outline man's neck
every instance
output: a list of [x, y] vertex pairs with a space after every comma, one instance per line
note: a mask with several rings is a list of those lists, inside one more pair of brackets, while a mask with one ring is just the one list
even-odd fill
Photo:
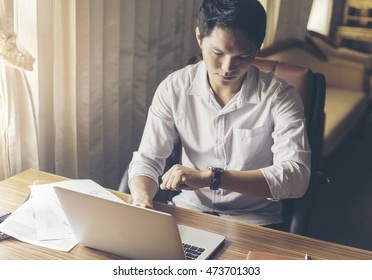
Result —
[[222, 108], [228, 104], [240, 90], [244, 79], [242, 79], [242, 81], [232, 86], [222, 86], [210, 85], [211, 88], [214, 94], [217, 101], [220, 105]]

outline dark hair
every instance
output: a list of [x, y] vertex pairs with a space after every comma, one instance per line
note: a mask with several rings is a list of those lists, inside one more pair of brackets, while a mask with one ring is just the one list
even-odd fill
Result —
[[199, 10], [198, 19], [198, 23], [201, 39], [210, 35], [214, 28], [217, 27], [229, 30], [233, 32], [240, 32], [245, 36], [247, 40], [255, 44], [259, 50], [264, 39], [266, 30], [266, 12], [258, 0], [204, 0]]

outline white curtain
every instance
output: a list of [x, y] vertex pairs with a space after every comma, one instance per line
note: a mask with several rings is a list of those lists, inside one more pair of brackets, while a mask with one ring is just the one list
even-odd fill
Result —
[[331, 20], [332, 16], [333, 0], [314, 0], [312, 5], [311, 12], [309, 18], [308, 24], [307, 25], [307, 29], [314, 31], [315, 31], [328, 37], [329, 33]]
[[277, 26], [281, 1], [282, 0], [260, 0], [261, 3], [265, 9], [267, 14], [267, 24], [265, 40], [263, 44], [263, 47], [269, 46], [274, 43], [276, 34]]
[[0, 0], [0, 134], [0, 180], [7, 178], [29, 168], [38, 168], [38, 158], [37, 129], [35, 111], [30, 89], [24, 70], [32, 70], [34, 59], [28, 51], [17, 42], [17, 36], [14, 30], [14, 4], [13, 0]]
[[289, 38], [296, 38], [302, 40], [306, 33], [308, 20], [313, 0], [260, 0], [266, 11], [267, 15], [267, 24], [266, 35], [263, 47], [267, 47], [275, 43], [275, 42]]
[[313, 0], [280, 0], [280, 9], [277, 23], [276, 28], [275, 41], [283, 40], [289, 38], [296, 38], [302, 40], [306, 34], [308, 20], [312, 5]]
[[[29, 77], [35, 90], [34, 99], [37, 103], [39, 130], [39, 151], [40, 169], [73, 178], [90, 178], [107, 187], [117, 188], [134, 150], [138, 147], [150, 102], [157, 85], [169, 73], [186, 65], [189, 57], [199, 52], [194, 33], [196, 22], [196, 16], [201, 0], [18, 0], [18, 28], [23, 40], [30, 43], [30, 48], [35, 50], [36, 63], [34, 72]], [[34, 30], [24, 31], [34, 24]], [[25, 24], [25, 18], [31, 21]]]

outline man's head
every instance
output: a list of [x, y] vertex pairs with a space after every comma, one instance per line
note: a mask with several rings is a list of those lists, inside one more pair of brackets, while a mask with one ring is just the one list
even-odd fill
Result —
[[266, 12], [258, 0], [204, 0], [199, 10], [198, 21], [198, 25], [201, 39], [210, 35], [215, 27], [217, 27], [235, 33], [241, 33], [247, 40], [256, 45], [257, 49], [260, 49], [265, 36], [266, 28]]
[[207, 68], [209, 83], [215, 93], [223, 91], [237, 92], [240, 88], [247, 72], [248, 67], [255, 58], [264, 38], [266, 22], [266, 14], [260, 3], [256, 0], [204, 0], [199, 11], [199, 24], [196, 28], [196, 36], [198, 43], [201, 48], [203, 59]]

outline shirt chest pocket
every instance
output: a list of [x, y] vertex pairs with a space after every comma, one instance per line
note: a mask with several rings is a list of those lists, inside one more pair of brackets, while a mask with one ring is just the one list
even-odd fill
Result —
[[232, 128], [230, 143], [230, 147], [229, 147], [231, 156], [229, 166], [238, 169], [252, 169], [261, 167], [264, 158], [266, 162], [268, 151], [271, 155], [270, 147], [270, 143], [272, 143], [271, 137], [268, 133], [265, 126], [262, 126], [251, 129]]

